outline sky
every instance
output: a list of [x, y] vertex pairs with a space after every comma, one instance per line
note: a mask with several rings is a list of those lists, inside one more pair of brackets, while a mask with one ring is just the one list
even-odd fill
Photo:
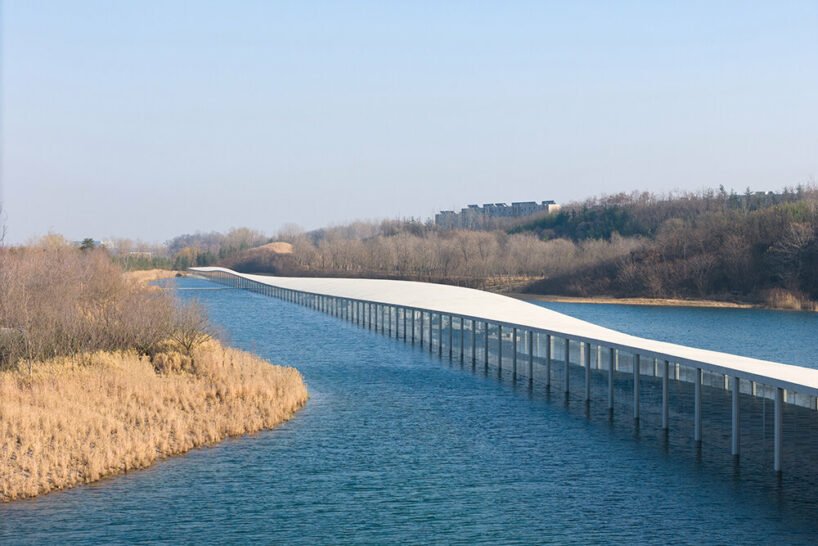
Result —
[[818, 1], [751, 2], [423, 1], [400, 2], [143, 0], [127, 2], [7, 0], [2, 5], [0, 92], [0, 194], [10, 242], [21, 242], [53, 230], [71, 239], [124, 237], [161, 242], [180, 234], [245, 226], [271, 233], [292, 222], [309, 229], [360, 219], [431, 216], [437, 211], [474, 203], [556, 199], [559, 203], [636, 189], [660, 193], [714, 187], [765, 190], [817, 181], [818, 173]]

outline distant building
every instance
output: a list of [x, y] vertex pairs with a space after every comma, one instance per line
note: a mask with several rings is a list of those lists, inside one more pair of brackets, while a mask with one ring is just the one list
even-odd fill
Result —
[[459, 213], [452, 210], [444, 210], [435, 215], [435, 224], [440, 227], [447, 228], [478, 228], [484, 226], [488, 220], [506, 218], [520, 218], [539, 213], [555, 213], [561, 208], [553, 199], [538, 203], [534, 201], [505, 203], [486, 203], [481, 206], [473, 203], [462, 209]]

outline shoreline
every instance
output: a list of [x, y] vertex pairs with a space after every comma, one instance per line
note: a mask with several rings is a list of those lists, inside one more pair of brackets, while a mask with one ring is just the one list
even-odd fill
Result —
[[519, 293], [508, 293], [507, 296], [526, 301], [532, 300], [537, 301], [560, 303], [595, 304], [609, 304], [664, 307], [718, 308], [743, 309], [772, 309], [772, 308], [756, 304], [700, 299], [694, 300], [667, 298], [650, 298], [636, 297], [620, 298], [605, 296], [575, 297], [571, 296], [545, 295]]

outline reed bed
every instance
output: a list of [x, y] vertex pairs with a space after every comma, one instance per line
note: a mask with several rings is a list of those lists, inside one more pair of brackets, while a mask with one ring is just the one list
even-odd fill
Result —
[[105, 351], [55, 358], [30, 367], [23, 366], [0, 371], [0, 500], [5, 501], [34, 496], [149, 466], [157, 460], [220, 441], [225, 438], [272, 428], [289, 419], [306, 403], [308, 396], [302, 377], [295, 368], [275, 366], [249, 353], [225, 347], [212, 340], [202, 344], [190, 355], [172, 351], [155, 354], [152, 359], [132, 351]]
[[183, 273], [175, 270], [157, 269], [151, 269], [147, 270], [141, 270], [127, 271], [123, 273], [123, 277], [128, 281], [143, 284], [147, 284], [154, 281], [178, 277], [184, 275]]

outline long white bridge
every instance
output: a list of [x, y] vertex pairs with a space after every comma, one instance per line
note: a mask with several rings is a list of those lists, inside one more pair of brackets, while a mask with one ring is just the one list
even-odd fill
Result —
[[737, 458], [740, 452], [740, 395], [768, 398], [774, 400], [774, 470], [781, 473], [784, 404], [791, 404], [818, 409], [818, 370], [641, 338], [606, 328], [513, 298], [469, 288], [419, 282], [367, 279], [273, 277], [238, 273], [225, 268], [201, 267], [190, 270], [215, 281], [301, 304], [407, 342], [418, 343], [439, 354], [488, 366], [493, 350], [494, 362], [500, 374], [509, 359], [514, 377], [520, 372], [533, 381], [535, 364], [544, 365], [546, 386], [551, 387], [552, 377], [561, 376], [560, 385], [567, 395], [570, 391], [572, 368], [584, 371], [582, 384], [584, 400], [590, 403], [592, 394], [592, 374], [607, 376], [607, 401], [609, 412], [614, 410], [615, 377], [632, 376], [633, 418], [640, 419], [640, 377], [660, 377], [662, 386], [661, 426], [666, 432], [669, 426], [670, 381], [693, 383], [694, 389], [693, 429], [695, 442], [700, 446], [702, 439], [702, 386], [730, 390], [732, 394], [731, 454]]

